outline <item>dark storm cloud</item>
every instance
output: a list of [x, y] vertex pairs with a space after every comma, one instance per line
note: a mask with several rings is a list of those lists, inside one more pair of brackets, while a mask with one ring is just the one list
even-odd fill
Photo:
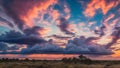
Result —
[[[51, 43], [37, 37], [33, 36], [27, 36], [18, 32], [13, 31], [7, 32], [1, 36], [0, 41], [3, 42], [10, 43], [23, 44], [27, 44], [27, 46], [32, 45], [33, 45], [32, 47], [28, 47], [23, 49], [19, 52], [14, 51], [8, 52], [5, 51], [9, 49], [6, 48], [6, 44], [5, 47], [2, 43], [1, 46], [3, 52], [0, 53], [3, 54], [34, 54], [32, 53], [39, 54], [44, 54], [42, 53], [51, 54], [84, 54], [99, 55], [108, 55], [113, 54], [112, 50], [108, 48], [112, 45], [119, 39], [120, 32], [119, 27], [116, 27], [116, 31], [114, 32], [113, 33], [114, 38], [113, 38], [112, 42], [111, 42], [104, 46], [102, 46], [98, 44], [92, 44], [88, 43], [92, 41], [92, 40], [96, 40], [99, 38], [94, 37], [90, 37], [86, 38], [83, 36], [82, 36], [79, 38], [74, 38], [73, 40], [69, 40], [66, 46], [66, 48], [62, 48], [57, 45], [51, 44]], [[60, 36], [59, 38], [61, 38]]]
[[[27, 36], [20, 34], [19, 36], [19, 33], [13, 31], [11, 34], [8, 32], [8, 36], [9, 34], [8, 38], [5, 34], [4, 39], [0, 39], [1, 42], [11, 43], [22, 44], [28, 44], [26, 45], [27, 47], [28, 48], [24, 48], [19, 52], [15, 51], [7, 52], [3, 51], [5, 52], [1, 52], [1, 54], [44, 54], [42, 53], [49, 54], [83, 54], [98, 55], [108, 55], [113, 54], [112, 50], [108, 48], [107, 48], [104, 46], [102, 46], [98, 44], [90, 43], [93, 39], [94, 40], [99, 39], [95, 37], [91, 37], [85, 38], [84, 36], [80, 36], [80, 38], [74, 38], [73, 40], [69, 40], [68, 43], [67, 43], [65, 48], [62, 48], [55, 44], [50, 42], [51, 41], [46, 41], [40, 38], [39, 38], [32, 36]], [[11, 35], [13, 32], [15, 36], [15, 38]], [[108, 43], [106, 46], [109, 45]], [[6, 36], [6, 40], [5, 38]], [[6, 50], [8, 50], [7, 48]], [[34, 46], [31, 46], [32, 45]]]
[[0, 42], [0, 52], [1, 50], [0, 54], [4, 54], [8, 53], [8, 49], [10, 52], [11, 50], [16, 51], [14, 50], [19, 50], [19, 47], [22, 47], [17, 45], [12, 46], [8, 46], [10, 45], [3, 42]]
[[115, 42], [119, 39], [120, 33], [120, 28], [118, 27], [116, 27], [115, 30], [115, 32], [113, 32], [112, 36], [114, 36], [113, 40], [109, 43], [105, 45], [95, 44], [97, 43], [92, 43], [91, 41], [100, 39], [97, 37], [91, 37], [85, 38], [84, 36], [80, 36], [80, 38], [74, 38], [73, 40], [69, 40], [68, 43], [67, 43], [65, 48], [62, 48], [57, 45], [54, 44], [50, 42], [49, 41], [43, 44], [37, 44], [31, 47], [26, 48], [21, 50], [21, 52], [19, 53], [24, 54], [34, 54], [32, 53], [40, 54], [44, 54], [42, 53], [49, 54], [83, 54], [98, 55], [110, 55], [115, 53], [110, 49], [110, 45], [111, 46], [115, 43], [117, 43]]
[[[73, 40], [69, 40], [68, 43], [67, 43], [65, 48], [62, 48], [55, 44], [49, 41], [46, 41], [42, 39], [36, 37], [30, 36], [19, 35], [19, 33], [15, 33], [14, 30], [12, 33], [14, 32], [15, 37], [12, 37], [12, 35], [11, 34], [7, 34], [9, 35], [8, 37], [5, 35], [3, 39], [0, 39], [1, 42], [9, 43], [22, 44], [28, 44], [26, 45], [27, 47], [28, 48], [23, 48], [22, 50], [18, 52], [13, 50], [14, 51], [9, 52], [5, 52], [10, 49], [12, 48], [7, 48], [5, 47], [7, 49], [4, 49], [4, 52], [0, 52], [0, 54], [44, 54], [42, 53], [49, 54], [84, 54], [99, 55], [108, 55], [113, 54], [112, 50], [111, 49], [107, 49], [103, 46], [101, 46], [97, 44], [92, 44], [88, 42], [92, 42], [90, 41], [97, 39], [95, 38], [86, 38], [83, 36], [82, 36], [79, 38], [74, 38]], [[3, 47], [2, 49], [4, 48], [2, 44], [1, 47]], [[11, 35], [11, 37], [9, 37], [10, 35]], [[5, 38], [6, 36], [6, 40]], [[11, 47], [13, 48], [15, 47]], [[31, 46], [32, 45], [34, 46]], [[16, 50], [16, 47], [15, 48]]]
[[22, 54], [44, 54], [42, 53], [51, 54], [62, 54], [64, 49], [59, 47], [59, 46], [48, 44], [44, 44], [44, 46], [38, 45], [34, 45], [34, 46], [29, 48], [23, 49], [21, 51]]
[[[54, 44], [50, 42], [48, 42], [41, 44], [37, 44], [31, 47], [28, 47], [23, 49], [19, 52], [14, 52], [16, 51], [12, 52], [8, 52], [6, 53], [18, 54], [16, 53], [23, 54], [84, 54], [99, 55], [108, 55], [113, 54], [112, 50], [111, 49], [107, 49], [103, 46], [101, 46], [97, 44], [90, 44], [85, 42], [88, 41], [88, 38], [86, 38], [83, 36], [79, 37], [81, 38], [74, 38], [73, 40], [69, 40], [66, 46], [66, 48], [62, 48], [57, 45]], [[89, 40], [93, 40], [95, 39], [91, 39]]]
[[51, 38], [52, 37], [57, 39], [66, 40], [73, 38], [69, 36], [62, 36], [54, 34], [55, 35], [48, 36], [48, 38]]
[[42, 30], [44, 30], [44, 28], [39, 26], [33, 26], [35, 27], [25, 29], [24, 32], [26, 35], [33, 35], [36, 34], [34, 35], [39, 35], [39, 31]]
[[7, 44], [6, 44], [2, 42], [0, 42], [0, 51], [5, 51], [3, 52], [7, 51], [8, 47]]
[[[68, 21], [64, 18], [60, 18], [59, 23], [57, 26], [61, 29], [60, 30], [66, 34], [71, 35], [75, 35], [75, 33], [72, 33], [74, 32], [67, 30], [69, 29], [69, 25], [70, 25]], [[71, 26], [71, 28], [72, 28], [72, 27]]]
[[66, 48], [62, 48], [57, 45], [52, 44], [48, 42], [44, 44], [37, 44], [32, 47], [27, 48], [23, 49], [22, 49], [21, 53], [24, 54], [33, 54], [34, 53], [41, 54], [45, 53], [43, 54], [89, 54], [93, 55], [91, 54], [96, 55], [108, 55], [113, 54], [112, 50], [108, 49], [107, 49], [103, 46], [101, 46], [93, 44], [88, 44], [84, 41], [86, 41], [86, 39], [82, 37], [78, 38], [73, 39], [75, 40], [69, 40], [69, 41], [66, 46]]
[[30, 36], [24, 35], [18, 32], [12, 31], [8, 32], [6, 32], [6, 33], [1, 35], [0, 42], [12, 43], [21, 44], [26, 44], [33, 45], [34, 44], [46, 42], [46, 41], [41, 38], [33, 36]]
[[15, 43], [18, 44], [27, 44], [31, 45], [39, 43], [42, 43], [46, 41], [44, 40], [39, 38], [32, 36], [34, 37], [30, 36], [27, 37], [26, 35], [25, 37], [23, 36], [24, 37], [10, 39], [6, 39], [0, 40], [0, 42]]
[[6, 33], [0, 35], [0, 39], [7, 39], [18, 38], [24, 36], [25, 36], [25, 35], [19, 32], [12, 30], [8, 32], [4, 32]]

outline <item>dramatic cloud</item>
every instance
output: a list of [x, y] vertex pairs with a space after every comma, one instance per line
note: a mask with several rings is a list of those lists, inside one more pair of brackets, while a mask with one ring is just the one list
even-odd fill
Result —
[[[39, 34], [41, 36], [45, 35], [49, 30], [48, 26], [47, 28], [41, 27], [40, 25], [36, 25], [39, 23], [36, 23], [36, 20], [39, 16], [39, 19], [43, 19], [41, 18], [41, 14], [43, 14], [42, 17], [44, 17], [44, 14], [47, 13], [48, 10], [50, 6], [53, 7], [51, 6], [57, 3], [57, 0], [49, 0], [51, 1], [45, 0], [42, 1], [40, 0], [35, 1], [31, 0], [24, 0], [26, 1], [14, 0], [11, 1], [7, 0], [0, 0], [1, 1], [0, 4], [1, 9], [0, 14], [1, 12], [0, 17], [1, 21], [5, 21], [3, 23], [9, 24], [8, 25], [8, 27], [10, 27], [14, 29], [14, 30], [18, 29], [17, 30], [27, 35], [36, 34], [34, 35]], [[11, 21], [13, 22], [11, 22], [5, 18], [11, 18]], [[14, 26], [15, 28], [12, 27]], [[4, 26], [6, 26], [5, 24]]]
[[0, 39], [5, 39], [18, 38], [23, 36], [25, 35], [21, 33], [13, 30], [12, 30], [8, 32], [5, 32], [5, 34], [0, 35]]
[[5, 26], [11, 29], [11, 26], [13, 29], [14, 26], [12, 22], [12, 20], [11, 22], [9, 16], [8, 18], [4, 10], [2, 10], [4, 9], [0, 7], [0, 26]]
[[12, 27], [14, 26], [10, 23], [10, 22], [5, 19], [0, 17], [0, 22], [2, 22], [2, 24], [0, 24], [1, 25], [6, 26], [4, 25], [8, 25]]
[[26, 35], [37, 35], [41, 36], [46, 34], [49, 30], [38, 26], [34, 26], [33, 28], [25, 29], [24, 32]]
[[118, 41], [120, 37], [120, 27], [115, 27], [116, 30], [112, 33], [112, 37], [113, 37], [112, 41], [106, 45], [106, 48], [109, 48], [110, 47]]
[[50, 35], [52, 36], [48, 36], [48, 38], [52, 37], [56, 39], [67, 40], [71, 39], [73, 37], [66, 36], [54, 35]]
[[94, 0], [90, 1], [90, 3], [88, 3], [86, 8], [84, 12], [82, 13], [86, 14], [84, 15], [88, 17], [92, 17], [97, 13], [95, 12], [99, 9], [101, 9], [101, 10], [104, 15], [112, 8], [118, 5], [119, 1], [118, 0], [114, 1], [112, 1], [108, 0], [110, 1], [108, 3], [107, 0], [103, 0], [99, 1], [97, 0]]
[[34, 45], [32, 44], [42, 43], [46, 41], [40, 38], [30, 36], [26, 37], [23, 36], [23, 37], [11, 39], [8, 39], [0, 40], [2, 42], [12, 43], [21, 44], [29, 44]]
[[44, 12], [49, 6], [54, 4], [55, 3], [57, 2], [54, 0], [42, 0], [44, 1], [38, 0], [33, 0], [35, 1], [31, 0], [27, 0], [23, 1], [19, 0], [11, 0], [13, 1], [6, 0], [0, 0], [2, 1], [1, 4], [2, 6], [5, 10], [8, 15], [13, 18], [15, 23], [19, 26], [19, 28], [23, 29], [23, 25], [25, 25], [29, 27], [35, 26], [34, 25], [32, 21], [31, 22], [32, 19], [37, 17], [39, 13], [40, 12]]
[[[68, 30], [72, 27], [70, 27], [70, 23], [64, 18], [60, 18], [58, 25], [58, 26], [62, 32], [64, 32], [66, 34], [71, 35], [75, 35], [74, 31], [73, 33], [72, 30]], [[74, 30], [74, 29], [73, 28], [73, 30]]]
[[76, 38], [73, 40], [69, 40], [69, 41], [65, 48], [62, 48], [49, 42], [48, 42], [44, 44], [39, 44], [32, 46], [34, 47], [29, 47], [22, 50], [21, 53], [24, 54], [30, 54], [37, 53], [44, 54], [42, 53], [49, 54], [87, 54], [102, 55], [108, 55], [113, 54], [113, 53], [111, 49], [107, 49], [103, 46], [102, 46], [95, 44], [86, 43], [86, 40], [88, 39], [81, 37], [80, 38]]
[[0, 42], [0, 51], [7, 51], [8, 47], [7, 44], [6, 44], [2, 42]]
[[[72, 0], [68, 1], [68, 0], [63, 1], [59, 0], [0, 0], [0, 31], [4, 30], [2, 31], [4, 32], [0, 32], [0, 54], [45, 54], [79, 54], [100, 55], [109, 55], [114, 54], [116, 49], [118, 50], [120, 47], [118, 46], [114, 46], [119, 44], [118, 43], [120, 39], [120, 14], [118, 13], [120, 10], [119, 8], [120, 2], [119, 0], [112, 1], [110, 0], [102, 0], [100, 1], [96, 0], [92, 0], [82, 1]], [[2, 28], [5, 27], [6, 29]]]
[[18, 32], [13, 31], [9, 31], [11, 32], [7, 32], [6, 34], [1, 35], [0, 42], [12, 43], [21, 44], [26, 44], [33, 45], [38, 43], [42, 43], [47, 42], [41, 38], [36, 36], [32, 36], [24, 35]]
[[[35, 37], [29, 36], [25, 36], [17, 32], [11, 31], [11, 33], [8, 32], [7, 35], [3, 35], [4, 39], [0, 40], [0, 41], [9, 43], [24, 44], [28, 44], [26, 45], [27, 47], [28, 48], [23, 48], [22, 50], [18, 52], [19, 51], [12, 51], [6, 52], [11, 48], [8, 48], [8, 46], [3, 43], [1, 43], [2, 50], [1, 54], [10, 54], [8, 53], [13, 54], [31, 54], [35, 53], [44, 54], [42, 53], [51, 54], [87, 54], [102, 55], [108, 55], [113, 54], [112, 50], [105, 47], [105, 45], [100, 45], [93, 42], [92, 41], [99, 39], [94, 37], [88, 38], [84, 38], [86, 37], [82, 36], [79, 38], [74, 38], [73, 40], [69, 40], [65, 47], [66, 48], [59, 47], [59, 46], [54, 44], [53, 41], [46, 41], [42, 39]], [[117, 39], [113, 39], [116, 40], [112, 42], [107, 44], [106, 46], [111, 45], [112, 45], [113, 42], [114, 44]], [[14, 33], [13, 37], [11, 34], [13, 34]], [[117, 35], [116, 38], [118, 35], [117, 33]], [[32, 45], [34, 46], [29, 46]], [[12, 48], [14, 47], [10, 47]], [[4, 48], [5, 47], [5, 50]], [[4, 51], [3, 50], [4, 49]]]

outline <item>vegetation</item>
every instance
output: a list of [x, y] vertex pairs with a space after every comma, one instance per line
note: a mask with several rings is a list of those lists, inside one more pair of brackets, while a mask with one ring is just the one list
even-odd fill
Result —
[[120, 66], [120, 61], [104, 61], [100, 60], [102, 61], [98, 60], [100, 61], [96, 60], [92, 60], [82, 55], [81, 54], [78, 58], [72, 57], [74, 58], [64, 58], [60, 60], [36, 60], [32, 59], [34, 60], [29, 60], [28, 58], [24, 59], [19, 60], [21, 59], [15, 59], [1, 58], [0, 61], [0, 68], [119, 68]]
[[82, 63], [87, 64], [91, 64], [92, 62], [92, 60], [82, 55], [78, 56], [80, 58], [74, 58], [76, 57], [70, 58], [66, 59], [68, 58], [63, 58], [61, 61], [65, 63], [80, 63], [84, 64]]

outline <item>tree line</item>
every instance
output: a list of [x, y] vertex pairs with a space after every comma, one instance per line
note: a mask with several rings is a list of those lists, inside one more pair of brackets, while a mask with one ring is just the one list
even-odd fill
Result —
[[63, 58], [60, 60], [38, 60], [26, 58], [22, 59], [14, 58], [11, 59], [7, 58], [2, 58], [1, 57], [0, 62], [8, 62], [11, 61], [9, 62], [14, 61], [34, 61], [32, 62], [39, 61], [60, 61], [64, 63], [80, 63], [91, 64], [92, 62], [92, 60], [91, 59], [86, 57], [87, 56], [79, 55], [78, 57], [68, 58]]

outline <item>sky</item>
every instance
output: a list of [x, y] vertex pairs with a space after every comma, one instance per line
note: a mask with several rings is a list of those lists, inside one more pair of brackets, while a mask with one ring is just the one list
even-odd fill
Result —
[[[92, 58], [99, 59], [115, 59], [119, 60], [120, 58], [120, 28], [120, 0], [0, 0], [0, 57], [1, 57], [5, 56], [11, 58], [9, 57], [15, 56], [18, 58], [22, 56], [22, 58], [26, 57], [31, 58], [35, 58], [35, 55], [37, 59], [45, 58], [48, 59], [59, 59], [65, 57], [75, 57], [81, 54], [85, 55]], [[46, 57], [49, 56], [51, 57]]]

